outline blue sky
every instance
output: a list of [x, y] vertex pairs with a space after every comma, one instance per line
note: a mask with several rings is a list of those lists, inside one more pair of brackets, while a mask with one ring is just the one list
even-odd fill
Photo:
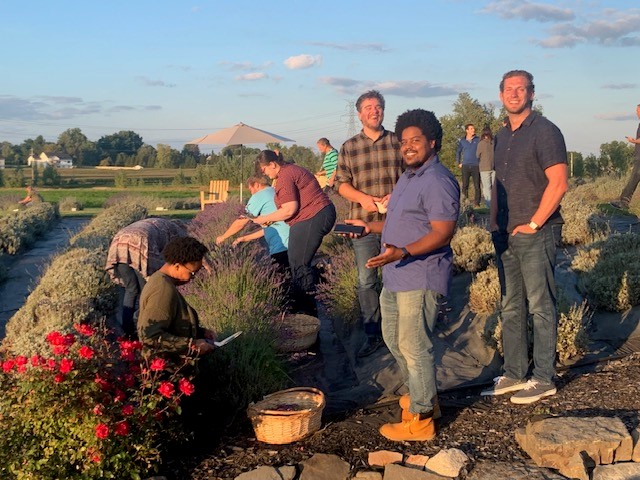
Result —
[[549, 2], [520, 0], [474, 1], [441, 0], [376, 2], [327, 0], [316, 4], [305, 1], [224, 1], [112, 0], [103, 2], [0, 0], [0, 59], [0, 140], [15, 143], [41, 135], [52, 142], [67, 128], [78, 128], [93, 141], [121, 130], [133, 130], [154, 147], [160, 142], [180, 149], [189, 140], [241, 122], [295, 139], [296, 143], [314, 148], [317, 139], [326, 135], [337, 148], [349, 135], [349, 105], [363, 91], [377, 87], [386, 97], [385, 127], [393, 129], [397, 116], [408, 108], [427, 108], [439, 116], [449, 113], [459, 93], [465, 91], [481, 102], [499, 105], [498, 86], [502, 73], [516, 68], [529, 70], [535, 76], [536, 96], [546, 115], [563, 130], [569, 150], [598, 154], [600, 144], [635, 134], [637, 126], [636, 107], [640, 100], [640, 4], [635, 0], [588, 1], [574, 0]]

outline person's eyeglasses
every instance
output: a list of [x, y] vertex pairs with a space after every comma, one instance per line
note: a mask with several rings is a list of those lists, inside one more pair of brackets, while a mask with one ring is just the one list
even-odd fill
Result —
[[190, 272], [191, 277], [195, 277], [197, 273], [197, 271], [194, 271], [190, 269], [185, 265], [182, 265], [182, 267], [186, 269], [186, 270]]

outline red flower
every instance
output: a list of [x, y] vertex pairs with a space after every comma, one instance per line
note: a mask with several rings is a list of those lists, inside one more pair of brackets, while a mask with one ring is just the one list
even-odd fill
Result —
[[35, 354], [31, 357], [30, 361], [32, 365], [32, 366], [36, 367], [43, 363], [45, 361], [44, 360], [40, 355], [36, 354]]
[[64, 375], [60, 373], [59, 373], [55, 375], [54, 380], [55, 383], [60, 383], [64, 381]]
[[100, 423], [96, 426], [95, 430], [95, 434], [98, 438], [102, 439], [106, 439], [108, 437], [109, 433], [109, 428], [106, 424], [102, 423]]
[[166, 363], [164, 359], [158, 358], [153, 359], [150, 364], [150, 369], [153, 371], [161, 371], [165, 369], [166, 365]]
[[60, 345], [64, 342], [64, 338], [61, 333], [57, 331], [54, 331], [49, 333], [46, 337], [46, 341], [51, 345]]
[[53, 371], [56, 367], [56, 361], [53, 359], [49, 359], [44, 362], [44, 360], [41, 364], [45, 370]]
[[96, 404], [93, 409], [92, 411], [94, 415], [98, 416], [102, 416], [104, 412], [104, 406], [101, 404]]
[[16, 363], [15, 360], [11, 359], [9, 359], [2, 362], [2, 369], [3, 371], [8, 373], [9, 372], [13, 369]]
[[126, 398], [126, 393], [119, 389], [116, 389], [116, 391], [114, 395], [114, 401], [119, 402], [121, 402], [125, 400]]
[[60, 365], [59, 369], [60, 373], [66, 374], [73, 370], [73, 360], [67, 359], [68, 358], [64, 358], [60, 361]]
[[16, 357], [16, 364], [19, 365], [25, 365], [28, 363], [28, 359], [24, 356], [21, 355], [21, 356]]
[[66, 345], [57, 345], [53, 346], [53, 354], [56, 355], [65, 355], [69, 352], [69, 347]]
[[171, 382], [166, 381], [161, 383], [159, 389], [158, 387], [158, 392], [162, 395], [167, 398], [171, 398], [173, 395], [175, 391], [175, 387], [174, 386]]
[[74, 327], [77, 332], [81, 334], [89, 337], [93, 335], [95, 333], [95, 329], [89, 325], [87, 324], [74, 324]]
[[101, 458], [100, 454], [93, 449], [90, 449], [88, 452], [89, 458], [92, 462], [96, 463], [100, 463], [101, 462]]
[[91, 359], [93, 357], [94, 353], [93, 349], [88, 346], [82, 346], [79, 350], [79, 355], [83, 358], [87, 359]]
[[115, 424], [114, 433], [119, 436], [125, 436], [129, 434], [130, 430], [128, 422], [125, 420], [123, 420]]
[[136, 380], [134, 375], [130, 374], [125, 374], [123, 380], [124, 383], [126, 387], [130, 388], [134, 386], [135, 386]]
[[111, 386], [110, 382], [109, 382], [105, 379], [103, 379], [98, 373], [93, 381], [98, 384], [103, 391], [107, 391], [110, 390]]
[[122, 360], [129, 361], [134, 361], [135, 359], [135, 353], [133, 350], [127, 349], [123, 349], [121, 350], [121, 354], [120, 356]]
[[181, 378], [179, 381], [179, 388], [182, 393], [187, 396], [189, 396], [193, 394], [195, 390], [194, 386], [190, 381], [185, 378]]
[[133, 415], [134, 411], [135, 410], [133, 405], [129, 404], [127, 404], [122, 407], [121, 411], [124, 416], [129, 416]]
[[18, 365], [17, 368], [17, 372], [20, 373], [25, 373], [26, 371], [26, 365]]

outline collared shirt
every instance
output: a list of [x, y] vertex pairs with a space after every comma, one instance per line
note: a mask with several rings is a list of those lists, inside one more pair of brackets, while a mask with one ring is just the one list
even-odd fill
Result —
[[[511, 131], [510, 126], [504, 127], [496, 134], [494, 156], [496, 177], [497, 213], [496, 221], [500, 231], [511, 232], [517, 225], [528, 224], [539, 206], [544, 191], [549, 183], [544, 170], [554, 165], [567, 162], [566, 147], [562, 133], [554, 124], [544, 117], [532, 111], [517, 130]], [[555, 223], [562, 222], [559, 206], [547, 222]]]
[[[341, 183], [351, 184], [355, 189], [372, 196], [383, 197], [391, 192], [403, 170], [403, 163], [399, 148], [399, 143], [394, 133], [383, 129], [382, 133], [379, 138], [374, 141], [365, 135], [363, 131], [346, 141], [341, 147], [335, 180], [335, 187], [338, 192]], [[349, 214], [350, 218], [359, 219], [369, 222], [384, 220], [384, 215], [374, 212], [366, 212], [358, 202], [351, 202]]]
[[[266, 241], [270, 255], [282, 252], [288, 250], [288, 243], [290, 227], [283, 221], [278, 221], [264, 228], [264, 237]], [[258, 191], [251, 196], [246, 206], [246, 211], [253, 216], [267, 215], [277, 210], [274, 199], [275, 197], [275, 190], [271, 185]]]
[[179, 223], [169, 219], [152, 217], [135, 222], [118, 231], [112, 240], [109, 249], [105, 268], [114, 282], [123, 286], [122, 280], [115, 273], [115, 268], [118, 263], [126, 264], [139, 272], [146, 279], [164, 264], [164, 260], [162, 256], [162, 250], [174, 238], [187, 236], [186, 228]]
[[285, 222], [290, 226], [313, 217], [325, 207], [331, 203], [330, 199], [322, 190], [318, 182], [315, 178], [313, 174], [304, 168], [293, 164], [283, 164], [279, 172], [275, 186], [275, 202], [278, 209], [285, 203], [293, 201], [298, 202], [299, 207], [297, 212], [289, 219]]
[[338, 152], [334, 147], [324, 157], [322, 165], [322, 168], [325, 172], [327, 179], [329, 179], [337, 167], [338, 157]]
[[[459, 184], [449, 170], [443, 166], [436, 155], [415, 171], [409, 169], [401, 176], [392, 193], [388, 206], [388, 211], [382, 234], [382, 242], [401, 247], [416, 241], [432, 231], [431, 221], [457, 221], [459, 212], [460, 192]], [[383, 282], [386, 289], [396, 292], [428, 289], [447, 296], [452, 270], [453, 252], [448, 245], [430, 252], [390, 263], [383, 267]]]
[[467, 140], [465, 136], [459, 140], [456, 152], [456, 157], [457, 163], [467, 166], [479, 166], [479, 160], [476, 153], [479, 140], [478, 136], [474, 136], [471, 140]]
[[[640, 143], [636, 143], [635, 146], [635, 156], [637, 160], [640, 160]], [[636, 135], [636, 140], [640, 139], [640, 123], [639, 123]]]

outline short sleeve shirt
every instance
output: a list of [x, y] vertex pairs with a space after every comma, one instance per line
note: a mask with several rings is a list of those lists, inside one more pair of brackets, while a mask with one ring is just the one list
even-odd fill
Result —
[[[264, 236], [267, 243], [270, 255], [273, 255], [287, 250], [288, 246], [289, 232], [290, 228], [284, 221], [278, 221], [264, 228]], [[266, 215], [277, 210], [274, 199], [275, 197], [275, 189], [269, 186], [260, 190], [251, 196], [246, 206], [246, 210], [250, 215], [255, 216]]]
[[297, 165], [289, 164], [284, 164], [280, 169], [275, 186], [275, 203], [279, 209], [284, 203], [295, 201], [299, 203], [299, 208], [292, 218], [289, 219], [285, 222], [290, 226], [313, 217], [325, 207], [331, 203], [330, 199], [322, 190], [318, 182], [313, 174], [304, 168]]
[[[372, 196], [383, 197], [390, 193], [403, 171], [403, 163], [398, 140], [394, 133], [383, 129], [381, 136], [374, 141], [365, 135], [363, 131], [346, 141], [341, 147], [335, 180], [336, 189], [339, 190], [340, 185], [344, 183], [352, 185], [355, 189]], [[351, 202], [349, 214], [350, 218], [359, 219], [369, 222], [384, 220], [385, 216], [375, 212], [366, 212], [358, 202]]]
[[[539, 206], [544, 191], [549, 183], [544, 170], [554, 165], [567, 162], [566, 147], [562, 133], [551, 121], [532, 111], [517, 130], [512, 131], [509, 126], [503, 127], [496, 136], [494, 157], [497, 203], [497, 215], [496, 219], [499, 231], [511, 232], [517, 225], [528, 224]], [[559, 206], [547, 222], [558, 223], [562, 221]]]
[[[437, 156], [435, 156], [415, 171], [409, 170], [405, 171], [394, 188], [389, 201], [387, 215], [382, 234], [382, 242], [401, 247], [416, 241], [432, 231], [431, 221], [457, 221], [459, 212], [460, 192], [459, 184], [449, 170], [441, 164]], [[447, 295], [452, 272], [453, 258], [452, 248], [448, 245], [431, 252], [390, 263], [382, 268], [384, 287], [392, 292], [422, 290], [431, 290], [443, 295]]]
[[337, 168], [338, 156], [338, 151], [334, 148], [326, 154], [323, 159], [322, 168], [325, 172], [327, 178], [330, 178], [333, 173]]

